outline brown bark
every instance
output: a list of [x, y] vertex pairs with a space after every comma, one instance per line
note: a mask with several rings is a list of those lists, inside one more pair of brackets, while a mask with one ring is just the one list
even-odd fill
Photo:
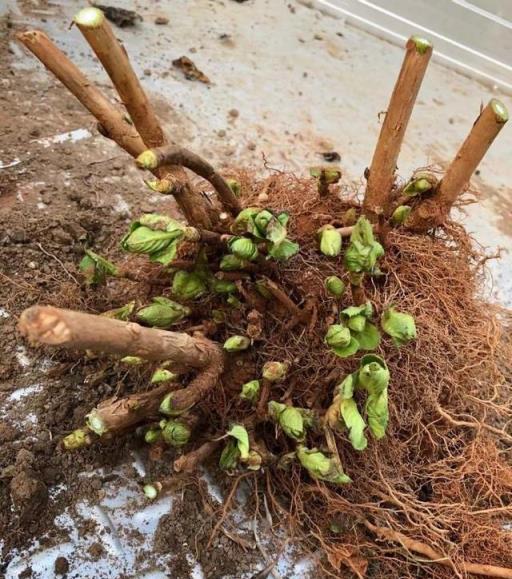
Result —
[[173, 332], [143, 327], [135, 323], [116, 320], [105, 317], [46, 306], [33, 306], [22, 313], [19, 323], [20, 332], [34, 342], [75, 349], [97, 351], [125, 356], [130, 355], [137, 356], [150, 360], [172, 360], [177, 368], [200, 369], [206, 368], [223, 353], [221, 348], [212, 341], [199, 337], [192, 337], [184, 333]]
[[[125, 49], [114, 34], [110, 25], [103, 13], [99, 9], [90, 7], [79, 12], [74, 21], [105, 69], [117, 91], [129, 114], [134, 125], [148, 148], [161, 146], [165, 139], [163, 131], [152, 107], [132, 67]], [[93, 18], [85, 19], [86, 15]]]
[[[158, 147], [166, 144], [166, 138], [154, 111], [131, 64], [127, 53], [124, 47], [115, 36], [108, 21], [102, 12], [96, 8], [90, 7], [83, 10], [75, 17], [74, 21], [104, 67], [127, 110], [137, 130], [141, 136], [147, 148]], [[157, 175], [160, 179], [167, 179], [174, 185], [172, 191], [178, 204], [190, 223], [206, 228], [210, 228], [212, 224], [203, 197], [190, 186], [185, 171], [179, 167], [171, 165], [159, 168]]]
[[197, 449], [186, 454], [174, 461], [173, 467], [176, 472], [181, 472], [190, 473], [195, 471], [201, 463], [209, 457], [220, 446], [221, 442], [220, 440], [216, 441], [210, 441], [206, 442]]
[[107, 434], [111, 436], [122, 432], [147, 419], [159, 417], [159, 407], [162, 400], [169, 391], [169, 385], [163, 385], [158, 388], [145, 392], [133, 394], [123, 398], [113, 397], [103, 401], [88, 415], [88, 419], [89, 427], [100, 436]]
[[[125, 114], [118, 110], [105, 96], [52, 42], [42, 31], [33, 30], [18, 34], [17, 38], [39, 59], [46, 68], [60, 80], [63, 84], [98, 121], [103, 135], [113, 140], [122, 148], [135, 158], [148, 147]], [[184, 215], [191, 224], [206, 228], [211, 228], [213, 223], [206, 209], [203, 198], [198, 192], [193, 191], [182, 168], [178, 168], [172, 175], [166, 168], [161, 168], [154, 172], [158, 178], [168, 180], [172, 185], [171, 191]]]
[[424, 231], [442, 224], [447, 217], [452, 206], [468, 184], [471, 177], [494, 140], [508, 119], [508, 113], [504, 105], [496, 99], [491, 99], [476, 120], [470, 132], [457, 153], [437, 187], [433, 196], [420, 202], [417, 207], [413, 209], [406, 223], [406, 227], [414, 231]]
[[217, 193], [224, 208], [233, 215], [235, 216], [242, 210], [242, 206], [237, 198], [227, 183], [221, 175], [215, 171], [214, 167], [198, 155], [184, 148], [172, 146], [163, 147], [151, 149], [151, 152], [140, 159], [139, 164], [145, 168], [151, 168], [145, 163], [148, 157], [158, 165], [155, 166], [160, 167], [164, 165], [177, 165], [185, 167], [189, 169], [209, 182], [213, 186]]
[[42, 63], [45, 67], [57, 77], [62, 83], [99, 122], [110, 138], [131, 155], [135, 157], [145, 150], [144, 142], [133, 125], [129, 122], [125, 115], [114, 106], [110, 102], [100, 90], [95, 87], [92, 83], [51, 41], [42, 31], [32, 30], [17, 34], [18, 40], [24, 44]]
[[404, 136], [432, 51], [432, 46], [425, 40], [412, 36], [406, 43], [406, 53], [388, 107], [371, 164], [363, 206], [366, 214], [373, 222], [377, 222], [385, 213], [393, 186], [398, 157]]
[[499, 578], [504, 579], [512, 579], [512, 569], [490, 565], [480, 564], [461, 561], [456, 566], [453, 561], [448, 557], [437, 551], [425, 543], [412, 539], [401, 533], [388, 528], [378, 527], [364, 520], [365, 525], [374, 533], [381, 538], [392, 542], [401, 544], [407, 550], [425, 557], [433, 562], [447, 567], [460, 569], [464, 574], [468, 574]]

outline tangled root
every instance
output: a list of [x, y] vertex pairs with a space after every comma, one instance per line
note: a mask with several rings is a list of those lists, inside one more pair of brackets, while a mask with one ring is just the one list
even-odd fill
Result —
[[[390, 388], [390, 427], [383, 441], [371, 441], [364, 453], [353, 450], [347, 440], [338, 440], [338, 451], [345, 469], [354, 482], [341, 488], [309, 480], [298, 468], [290, 474], [273, 467], [266, 486], [275, 508], [286, 506], [291, 527], [305, 529], [312, 550], [321, 545], [327, 557], [321, 563], [327, 573], [337, 577], [343, 565], [360, 576], [389, 577], [418, 577], [423, 568], [430, 577], [466, 576], [465, 563], [512, 566], [512, 470], [508, 464], [512, 439], [510, 432], [512, 347], [503, 330], [510, 318], [508, 313], [483, 301], [485, 257], [462, 227], [450, 222], [431, 235], [418, 236], [398, 229], [388, 235], [386, 253], [381, 265], [384, 276], [367, 282], [366, 291], [378, 314], [391, 304], [414, 315], [418, 329], [418, 340], [400, 350], [384, 339], [378, 353], [386, 359], [392, 378]], [[292, 366], [287, 382], [272, 389], [271, 398], [321, 410], [329, 405], [336, 382], [357, 368], [357, 359], [343, 360], [327, 352], [323, 342], [327, 326], [335, 320], [337, 309], [322, 287], [327, 275], [344, 275], [341, 261], [319, 255], [313, 234], [324, 223], [343, 224], [344, 211], [358, 205], [346, 196], [319, 198], [314, 183], [279, 173], [260, 183], [242, 175], [243, 187], [250, 192], [246, 205], [258, 205], [257, 197], [262, 191], [269, 196], [264, 205], [291, 213], [290, 236], [301, 244], [301, 254], [277, 270], [280, 285], [298, 305], [311, 307], [311, 322], [288, 331], [286, 314], [265, 316], [265, 326], [252, 361], [255, 368], [266, 360], [288, 360]], [[383, 540], [374, 532], [375, 527], [389, 529], [427, 545], [447, 560], [438, 566], [400, 544]], [[274, 429], [261, 426], [258, 434], [272, 451], [288, 443], [280, 437], [278, 446]], [[224, 408], [224, 418], [236, 412], [221, 395], [216, 397], [213, 408]], [[351, 305], [347, 295], [338, 307]], [[322, 440], [311, 441], [321, 446]]]

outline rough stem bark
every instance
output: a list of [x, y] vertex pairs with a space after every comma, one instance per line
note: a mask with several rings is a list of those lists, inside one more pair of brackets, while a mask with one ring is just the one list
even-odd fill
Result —
[[[89, 7], [82, 10], [75, 16], [74, 21], [104, 67], [127, 110], [135, 126], [147, 148], [159, 147], [165, 144], [167, 140], [155, 113], [139, 80], [133, 69], [127, 53], [124, 47], [115, 36], [110, 25], [102, 11], [93, 7]], [[192, 187], [183, 168], [172, 165], [159, 168], [156, 174], [159, 178], [168, 180], [173, 186], [172, 193], [181, 209], [190, 223], [206, 228], [211, 228], [212, 224], [204, 199]]]
[[80, 102], [98, 121], [110, 138], [131, 155], [135, 157], [145, 150], [144, 142], [133, 125], [129, 121], [105, 96], [52, 42], [42, 31], [32, 30], [17, 34], [18, 40], [39, 59], [42, 63]]
[[46, 306], [33, 306], [22, 313], [19, 323], [20, 332], [30, 340], [34, 342], [67, 348], [96, 351], [113, 354], [138, 356], [150, 360], [172, 360], [178, 368], [199, 369], [207, 368], [222, 352], [219, 346], [213, 342], [201, 337], [192, 337], [184, 333], [173, 332], [143, 327], [133, 322], [124, 322], [106, 317]]
[[407, 41], [406, 52], [399, 75], [392, 94], [371, 163], [363, 206], [365, 212], [372, 222], [377, 222], [385, 213], [393, 186], [398, 157], [406, 130], [432, 51], [432, 45], [426, 40], [413, 36]]
[[209, 182], [213, 186], [217, 193], [224, 208], [233, 215], [235, 216], [242, 210], [242, 206], [228, 184], [220, 174], [216, 172], [212, 165], [198, 155], [184, 148], [172, 146], [166, 146], [164, 147], [156, 148], [146, 151], [137, 158], [137, 163], [141, 168], [153, 170], [162, 166], [171, 164], [186, 167]]
[[449, 213], [451, 208], [459, 196], [464, 190], [476, 169], [500, 131], [508, 120], [509, 116], [506, 107], [498, 99], [491, 99], [476, 120], [470, 132], [457, 153], [437, 187], [433, 196], [422, 201], [414, 208], [406, 223], [407, 227], [414, 231], [425, 231], [443, 223]]

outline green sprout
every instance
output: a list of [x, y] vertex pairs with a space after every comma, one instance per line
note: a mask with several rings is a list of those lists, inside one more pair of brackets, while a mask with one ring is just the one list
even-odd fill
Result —
[[88, 249], [87, 249], [84, 256], [79, 264], [79, 269], [83, 274], [88, 285], [96, 285], [104, 283], [108, 276], [114, 276], [118, 275], [118, 268], [109, 261], [99, 255]]
[[259, 397], [260, 391], [260, 380], [252, 380], [242, 385], [240, 396], [241, 399], [252, 403], [255, 403]]
[[342, 243], [342, 238], [339, 231], [331, 225], [326, 225], [318, 230], [317, 235], [319, 241], [319, 245], [321, 253], [329, 257], [337, 257], [341, 253]]
[[174, 324], [181, 321], [191, 313], [189, 308], [162, 296], [152, 298], [152, 304], [139, 310], [136, 315], [137, 319], [147, 325], [159, 328], [168, 328]]
[[345, 253], [344, 260], [345, 266], [349, 272], [358, 274], [362, 273], [366, 273], [370, 275], [378, 275], [380, 272], [377, 265], [378, 259], [384, 255], [384, 250], [381, 244], [375, 240], [371, 223], [362, 215], [358, 220], [351, 234], [350, 243]]
[[407, 313], [397, 311], [392, 307], [390, 307], [384, 311], [381, 317], [381, 326], [385, 333], [392, 337], [394, 344], [399, 347], [406, 344], [410, 341], [415, 339], [417, 335], [416, 327], [414, 317]]
[[173, 280], [172, 289], [173, 295], [180, 299], [189, 300], [193, 300], [198, 298], [205, 294], [207, 290], [207, 286], [203, 280], [201, 275], [195, 272], [191, 272], [180, 270], [175, 273]]
[[309, 449], [299, 444], [296, 451], [296, 455], [302, 467], [306, 469], [312, 478], [332, 483], [337, 485], [346, 484], [352, 482], [349, 476], [344, 473], [339, 460], [334, 458], [330, 458], [315, 448]]
[[223, 346], [226, 351], [231, 353], [245, 350], [249, 348], [251, 344], [251, 340], [247, 337], [238, 335], [234, 335], [229, 338], [225, 341]]
[[329, 294], [335, 297], [341, 297], [345, 291], [345, 284], [342, 279], [336, 276], [330, 276], [325, 279], [324, 284], [326, 289]]

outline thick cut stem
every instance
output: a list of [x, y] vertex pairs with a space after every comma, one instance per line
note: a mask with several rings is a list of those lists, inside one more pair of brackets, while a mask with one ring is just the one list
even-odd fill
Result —
[[116, 107], [112, 105], [100, 90], [95, 87], [92, 83], [51, 41], [42, 31], [33, 30], [17, 34], [17, 38], [41, 61], [43, 65], [59, 79], [62, 83], [98, 121], [108, 136], [131, 155], [137, 157], [145, 148], [144, 143], [134, 126], [129, 121]]
[[209, 163], [199, 156], [184, 148], [172, 146], [167, 146], [146, 151], [137, 158], [137, 164], [142, 168], [152, 170], [168, 164], [186, 167], [209, 182], [215, 189], [225, 209], [235, 216], [241, 211], [242, 207], [239, 201], [225, 180]]
[[[114, 34], [111, 27], [102, 11], [93, 7], [87, 7], [80, 11], [73, 20], [80, 30], [102, 64], [111, 79], [135, 126], [147, 147], [158, 147], [166, 144], [166, 138], [154, 111], [130, 62], [127, 52]], [[172, 164], [168, 166], [159, 168], [156, 174], [159, 178], [168, 180], [173, 186], [172, 192], [186, 217], [191, 223], [205, 228], [210, 228], [212, 224], [204, 201], [199, 193], [193, 190], [183, 169]]]
[[398, 157], [404, 136], [432, 51], [432, 45], [427, 41], [418, 37], [411, 37], [406, 44], [406, 54], [390, 100], [371, 164], [363, 206], [366, 214], [373, 222], [377, 222], [381, 216], [385, 213], [394, 182], [395, 173]]
[[491, 99], [475, 122], [470, 132], [451, 163], [432, 197], [423, 201], [414, 209], [406, 222], [406, 226], [413, 231], [425, 231], [443, 223], [456, 200], [466, 187], [471, 177], [494, 140], [507, 121], [509, 116], [506, 107], [496, 99]]
[[192, 337], [184, 333], [173, 332], [143, 327], [135, 323], [116, 320], [105, 317], [46, 306], [33, 306], [22, 313], [19, 323], [20, 332], [32, 341], [61, 347], [95, 351], [125, 356], [130, 355], [150, 360], [171, 360], [177, 368], [200, 369], [208, 367], [213, 359], [217, 360], [222, 351], [218, 345], [211, 341], [201, 337]]
[[102, 64], [111, 79], [135, 126], [147, 147], [154, 147], [162, 145], [165, 139], [163, 131], [152, 107], [131, 65], [126, 51], [114, 34], [111, 27], [102, 11], [93, 7], [86, 7], [75, 16], [74, 21]]
[[[437, 551], [427, 544], [410, 538], [401, 533], [388, 528], [378, 527], [365, 520], [365, 526], [382, 539], [400, 544], [407, 550], [425, 557], [435, 563], [448, 567], [454, 568], [454, 564], [450, 558]], [[456, 565], [464, 574], [492, 577], [506, 579], [512, 579], [512, 569], [490, 565], [466, 562], [462, 561]]]
[[174, 461], [173, 467], [176, 472], [181, 472], [190, 473], [195, 471], [201, 463], [209, 457], [221, 444], [221, 440], [211, 441], [206, 442], [197, 449], [186, 454]]
[[159, 415], [159, 406], [163, 397], [169, 392], [169, 385], [163, 385], [158, 388], [145, 392], [133, 394], [123, 398], [113, 397], [103, 401], [93, 410], [89, 414], [87, 418], [88, 427], [99, 436], [107, 435], [112, 436], [126, 430], [143, 421], [153, 417], [158, 419]]

